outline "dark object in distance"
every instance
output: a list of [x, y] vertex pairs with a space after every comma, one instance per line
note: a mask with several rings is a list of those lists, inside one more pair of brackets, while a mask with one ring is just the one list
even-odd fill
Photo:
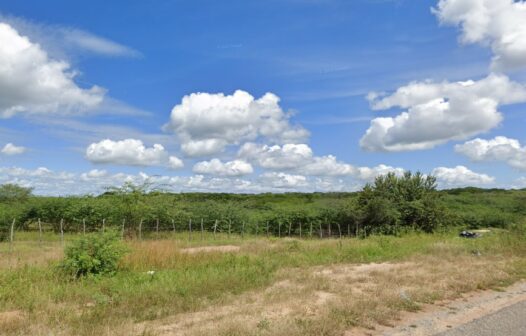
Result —
[[476, 238], [480, 237], [480, 234], [468, 231], [462, 231], [459, 235], [460, 237], [467, 238]]

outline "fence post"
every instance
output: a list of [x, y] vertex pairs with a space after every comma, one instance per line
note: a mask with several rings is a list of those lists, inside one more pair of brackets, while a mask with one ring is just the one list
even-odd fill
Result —
[[281, 221], [278, 221], [278, 238], [281, 238]]
[[203, 222], [203, 218], [201, 218], [201, 240], [205, 239], [204, 238], [204, 229]]
[[175, 235], [176, 230], [175, 221], [173, 218], [172, 221], [173, 232]]
[[87, 219], [83, 218], [83, 233], [85, 236], [86, 232], [86, 220]]
[[159, 220], [157, 217], [156, 222], [156, 234], [158, 237], [159, 233]]
[[218, 221], [216, 218], [214, 225], [214, 239], [216, 239], [216, 234], [218, 222]]
[[323, 239], [323, 234], [321, 221], [320, 220], [319, 227], [319, 231], [320, 239]]
[[102, 225], [102, 231], [104, 234], [105, 230], [105, 220], [106, 222], [105, 218], [103, 218]]
[[231, 232], [231, 222], [232, 222], [230, 218], [229, 220], [228, 235], [229, 239], [230, 238]]
[[312, 237], [313, 229], [312, 220], [310, 222], [310, 228], [309, 235], [311, 239]]
[[269, 237], [269, 223], [267, 220], [266, 225], [266, 233], [268, 239]]
[[192, 219], [190, 219], [189, 222], [189, 240], [192, 240]]
[[258, 236], [259, 226], [259, 222], [256, 222], [256, 239]]
[[139, 225], [139, 240], [142, 240], [142, 229], [143, 219], [141, 219]]
[[293, 222], [289, 221], [288, 233], [288, 237], [292, 236], [291, 235], [291, 227], [292, 223]]
[[299, 230], [300, 240], [302, 237], [302, 224], [300, 221], [299, 226]]
[[42, 229], [41, 220], [42, 219], [38, 218], [39, 234], [39, 244], [42, 244]]
[[10, 250], [12, 250], [12, 248], [14, 237], [14, 228], [16, 220], [16, 218], [14, 218], [11, 225], [10, 230]]
[[342, 239], [342, 235], [340, 223], [338, 222], [337, 222], [339, 234], [340, 241]]
[[124, 218], [122, 222], [121, 235], [121, 239], [124, 239], [125, 226], [126, 218]]
[[243, 221], [242, 224], [242, 229], [241, 236], [243, 240], [244, 237], [245, 225], [245, 221]]
[[60, 227], [61, 241], [62, 245], [64, 243], [64, 239], [63, 224], [63, 219], [61, 219], [60, 222]]
[[328, 235], [330, 239], [332, 236], [331, 229], [331, 225], [329, 222], [328, 224], [327, 217], [325, 217], [325, 222], [328, 227]]

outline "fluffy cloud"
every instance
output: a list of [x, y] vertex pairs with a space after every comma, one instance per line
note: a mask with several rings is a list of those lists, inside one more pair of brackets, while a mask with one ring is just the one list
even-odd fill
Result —
[[26, 37], [22, 36], [14, 29], [10, 25], [0, 22], [0, 117], [7, 118], [19, 113], [62, 113], [79, 111], [97, 106], [102, 102], [104, 95], [104, 90], [96, 86], [86, 89], [80, 88], [73, 80], [76, 73], [70, 70], [69, 64], [63, 61], [58, 61], [50, 59], [45, 51], [37, 44], [33, 43]]
[[141, 140], [131, 139], [127, 139], [119, 141], [114, 141], [109, 139], [105, 139], [97, 143], [93, 143], [86, 148], [86, 159], [94, 163], [140, 166], [146, 166], [165, 165], [171, 168], [180, 168], [184, 165], [181, 160], [174, 156], [169, 157], [163, 146], [159, 144], [155, 144], [150, 148], [145, 147]]
[[21, 146], [17, 146], [11, 143], [7, 143], [0, 151], [0, 153], [6, 155], [14, 155], [23, 154], [27, 150], [26, 148]]
[[442, 187], [454, 187], [471, 186], [486, 185], [491, 184], [495, 182], [495, 178], [487, 175], [483, 174], [476, 173], [464, 166], [457, 166], [453, 168], [441, 167], [436, 168], [432, 171], [432, 175], [436, 176], [439, 184]]
[[376, 118], [372, 120], [369, 128], [360, 141], [362, 148], [371, 151], [399, 151], [428, 149], [451, 140], [462, 140], [474, 135], [487, 131], [497, 126], [502, 121], [502, 116], [498, 109], [500, 105], [517, 103], [526, 101], [526, 88], [522, 85], [512, 81], [507, 76], [496, 74], [492, 74], [478, 81], [450, 82], [435, 83], [431, 82], [414, 82], [400, 88], [391, 95], [384, 96], [377, 94], [370, 94], [371, 105], [374, 110], [382, 110], [398, 107], [408, 110], [395, 117]]
[[307, 177], [300, 175], [296, 175], [288, 174], [281, 172], [270, 172], [264, 174], [260, 176], [260, 180], [264, 185], [279, 189], [283, 188], [288, 189], [294, 189], [304, 187], [308, 185]]
[[181, 142], [181, 148], [189, 156], [204, 156], [221, 152], [227, 145], [238, 144], [242, 141], [248, 141], [263, 137], [277, 143], [298, 143], [308, 137], [308, 131], [299, 126], [292, 126], [289, 122], [290, 115], [284, 112], [279, 105], [279, 97], [271, 93], [267, 93], [263, 97], [256, 99], [247, 92], [239, 90], [232, 95], [201, 93], [196, 93], [183, 97], [182, 102], [174, 107], [171, 113], [170, 120], [163, 129], [175, 132]]
[[440, 0], [437, 7], [434, 11], [441, 23], [460, 26], [462, 31], [461, 42], [466, 43], [478, 43], [484, 45], [490, 45], [494, 54], [492, 67], [497, 70], [502, 70], [518, 68], [526, 66], [526, 2], [510, 0]]
[[455, 151], [466, 156], [473, 161], [502, 161], [506, 162], [511, 166], [518, 169], [526, 170], [526, 147], [523, 147], [518, 140], [512, 139], [503, 136], [499, 136], [490, 140], [486, 140], [478, 138], [467, 142], [463, 144], [455, 146]]
[[213, 160], [199, 162], [194, 165], [193, 170], [194, 173], [202, 174], [206, 174], [222, 176], [239, 176], [251, 174], [253, 170], [252, 166], [248, 163], [244, 161], [240, 160], [236, 160], [223, 163], [218, 159], [211, 159]]
[[310, 147], [305, 144], [286, 144], [282, 146], [276, 145], [272, 146], [264, 145], [260, 145], [253, 143], [246, 143], [239, 149], [238, 156], [239, 156], [258, 163], [262, 168], [273, 169], [290, 169], [299, 167], [308, 163], [313, 157], [313, 153]]

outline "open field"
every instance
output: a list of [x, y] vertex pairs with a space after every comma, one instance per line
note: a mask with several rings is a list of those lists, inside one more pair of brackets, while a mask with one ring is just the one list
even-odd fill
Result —
[[[479, 239], [468, 240], [456, 237], [457, 232], [428, 234], [407, 234], [400, 237], [386, 236], [372, 236], [366, 239], [330, 239], [324, 240], [261, 238], [220, 235], [214, 239], [211, 235], [189, 241], [186, 234], [166, 234], [158, 239], [126, 242], [130, 251], [121, 262], [121, 270], [113, 277], [86, 278], [73, 281], [64, 279], [56, 270], [56, 262], [62, 258], [63, 248], [57, 235], [48, 234], [40, 244], [35, 233], [17, 233], [15, 244], [0, 243], [0, 330], [7, 335], [95, 335], [204, 335], [212, 333], [220, 335], [339, 335], [354, 328], [372, 328], [378, 324], [388, 325], [395, 322], [400, 311], [417, 311], [422, 304], [457, 297], [463, 293], [486, 288], [499, 288], [526, 277], [526, 234], [520, 227], [511, 231], [495, 230]], [[65, 235], [66, 244], [76, 237]]]

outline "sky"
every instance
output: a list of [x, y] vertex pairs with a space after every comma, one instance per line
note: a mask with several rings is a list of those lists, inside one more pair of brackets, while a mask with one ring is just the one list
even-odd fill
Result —
[[380, 174], [418, 171], [436, 176], [440, 188], [472, 186], [487, 188], [526, 188], [526, 2], [507, 0], [248, 0], [62, 1], [0, 0], [0, 183], [14, 183], [33, 188], [36, 195], [72, 195], [95, 194], [126, 182], [151, 183], [171, 191], [199, 191], [252, 193], [269, 192], [356, 191]]

